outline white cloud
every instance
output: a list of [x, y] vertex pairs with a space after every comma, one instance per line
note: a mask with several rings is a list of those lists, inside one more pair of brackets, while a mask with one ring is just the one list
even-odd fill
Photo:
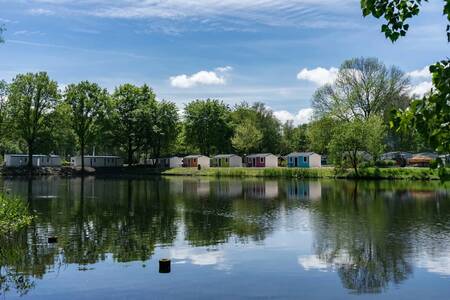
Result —
[[433, 85], [431, 81], [425, 81], [411, 87], [410, 90], [410, 95], [413, 95], [421, 97], [425, 95], [427, 93], [432, 89]]
[[315, 83], [315, 84], [320, 86], [325, 84], [329, 84], [333, 83], [336, 79], [339, 70], [336, 68], [332, 67], [329, 69], [324, 68], [320, 67], [317, 67], [317, 68], [309, 70], [306, 68], [302, 69], [297, 75], [297, 79], [309, 81]]
[[191, 75], [184, 74], [171, 77], [169, 78], [171, 86], [178, 88], [191, 88], [200, 85], [225, 85], [227, 81], [224, 74], [232, 70], [233, 67], [227, 66], [225, 67], [221, 67], [217, 68], [213, 71], [200, 71]]
[[34, 9], [29, 9], [28, 12], [29, 14], [34, 15], [42, 15], [47, 16], [52, 15], [55, 13], [51, 10], [40, 8], [36, 8]]
[[292, 120], [295, 126], [296, 125], [305, 124], [310, 122], [312, 118], [313, 114], [313, 109], [311, 108], [303, 108], [305, 109], [300, 109], [296, 115], [294, 115], [289, 112], [284, 110], [278, 111], [274, 111], [274, 116], [278, 119], [283, 123]]
[[431, 79], [431, 74], [429, 71], [429, 66], [425, 66], [423, 69], [415, 70], [407, 73], [407, 75], [414, 79]]

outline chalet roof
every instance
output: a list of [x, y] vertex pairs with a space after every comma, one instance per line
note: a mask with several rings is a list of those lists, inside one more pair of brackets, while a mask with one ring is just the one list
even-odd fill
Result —
[[319, 155], [317, 153], [313, 152], [293, 152], [287, 155], [288, 157], [291, 156], [299, 156], [308, 157], [314, 154], [315, 154]]
[[[60, 157], [59, 155], [55, 155], [51, 154], [50, 155], [40, 154], [33, 154], [33, 157], [49, 157], [56, 158]], [[16, 157], [28, 157], [28, 154], [5, 154], [5, 156]]]
[[208, 156], [200, 155], [190, 155], [183, 157], [188, 159], [191, 158], [195, 158], [206, 157]]
[[239, 157], [238, 155], [234, 154], [222, 154], [214, 156], [214, 158], [228, 158], [235, 157]]
[[261, 157], [274, 156], [276, 156], [271, 153], [256, 153], [258, 154], [253, 154], [246, 156], [250, 158], [257, 157]]

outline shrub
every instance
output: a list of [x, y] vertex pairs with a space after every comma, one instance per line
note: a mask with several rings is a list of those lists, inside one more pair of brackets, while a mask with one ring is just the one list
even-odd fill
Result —
[[30, 224], [32, 217], [28, 210], [28, 206], [22, 199], [15, 197], [7, 196], [9, 195], [0, 194], [0, 234], [2, 235], [14, 232]]
[[377, 161], [375, 164], [376, 166], [381, 168], [386, 167], [392, 167], [397, 165], [397, 162], [394, 160], [380, 160], [382, 161]]

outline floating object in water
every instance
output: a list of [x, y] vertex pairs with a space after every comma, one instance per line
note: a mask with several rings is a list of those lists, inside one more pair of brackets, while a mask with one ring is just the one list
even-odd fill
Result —
[[48, 242], [49, 244], [53, 244], [58, 242], [58, 238], [53, 236], [54, 237], [48, 237]]
[[171, 263], [170, 259], [162, 259], [160, 260], [159, 261], [159, 273], [170, 273], [171, 271]]

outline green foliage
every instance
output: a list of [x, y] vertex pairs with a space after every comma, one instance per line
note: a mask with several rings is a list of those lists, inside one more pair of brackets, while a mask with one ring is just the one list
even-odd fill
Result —
[[[60, 96], [58, 92], [58, 87], [56, 82], [51, 80], [44, 71], [39, 73], [30, 73], [17, 75], [10, 86], [10, 92], [8, 102], [12, 123], [16, 130], [19, 137], [24, 140], [27, 146], [30, 157], [34, 153], [37, 143], [42, 140], [44, 132], [47, 126], [47, 117], [55, 108], [59, 100]], [[32, 160], [29, 158], [29, 167], [32, 167]]]
[[233, 133], [231, 126], [231, 109], [221, 101], [217, 100], [208, 99], [206, 100], [197, 100], [189, 103], [185, 108], [185, 117], [186, 142], [199, 149], [202, 154], [208, 155], [218, 153], [228, 153], [231, 149], [230, 139]]
[[399, 131], [417, 130], [422, 137], [428, 141], [433, 148], [440, 152], [446, 153], [450, 152], [450, 60], [445, 60], [430, 66], [430, 71], [433, 76], [432, 80], [435, 88], [431, 93], [422, 99], [413, 101], [410, 107], [404, 110], [400, 110], [394, 111], [391, 126], [395, 128]]
[[311, 122], [308, 127], [307, 132], [308, 140], [310, 141], [309, 150], [322, 154], [328, 154], [328, 146], [333, 136], [333, 132], [336, 127], [340, 125], [341, 122], [334, 120], [330, 117], [322, 117], [324, 118], [317, 119]]
[[[423, 2], [428, 2], [428, 0], [361, 0], [361, 6], [364, 16], [372, 15], [376, 18], [380, 18], [383, 17], [387, 22], [381, 26], [381, 30], [387, 38], [394, 42], [400, 37], [405, 36], [409, 28], [408, 20], [419, 14]], [[448, 40], [450, 41], [450, 0], [444, 0], [443, 14], [446, 15], [449, 23], [446, 28]]]
[[357, 176], [358, 174], [358, 169], [363, 161], [368, 159], [364, 157], [367, 152], [375, 160], [382, 152], [384, 147], [383, 140], [385, 131], [385, 127], [380, 117], [371, 117], [367, 120], [357, 119], [344, 123], [335, 129], [329, 147], [329, 152], [337, 167], [343, 169], [350, 167], [354, 169]]
[[313, 107], [317, 117], [330, 116], [336, 119], [346, 121], [356, 118], [362, 118], [367, 119], [374, 115], [384, 116], [392, 107], [399, 107], [399, 103], [404, 101], [408, 87], [409, 81], [402, 71], [395, 67], [388, 68], [376, 58], [356, 58], [344, 61], [340, 68], [334, 84], [330, 85], [326, 85], [318, 89], [313, 96]]
[[280, 153], [287, 154], [296, 151], [307, 151], [309, 147], [309, 142], [307, 134], [307, 130], [308, 126], [306, 124], [295, 127], [292, 121], [287, 121], [282, 127], [282, 138], [280, 146]]
[[397, 162], [394, 160], [383, 160], [379, 161], [376, 161], [375, 165], [378, 167], [392, 167], [397, 165]]
[[127, 154], [127, 160], [128, 164], [133, 164], [135, 160], [135, 152], [143, 148], [144, 136], [144, 128], [147, 126], [153, 126], [146, 117], [149, 115], [145, 113], [156, 107], [156, 97], [152, 90], [146, 85], [139, 87], [129, 84], [125, 84], [116, 88], [112, 96], [113, 100], [112, 105], [112, 119], [114, 131], [114, 135], [117, 143], [120, 144]]
[[256, 126], [252, 120], [245, 120], [235, 128], [235, 133], [231, 140], [233, 146], [239, 154], [249, 154], [258, 150], [260, 146], [263, 136], [261, 132]]
[[237, 105], [232, 113], [232, 118], [235, 128], [244, 122], [251, 122], [262, 135], [258, 148], [253, 150], [256, 152], [264, 152], [279, 153], [281, 144], [281, 125], [278, 119], [274, 116], [272, 111], [266, 107], [263, 103], [256, 103], [251, 106], [244, 102]]
[[12, 234], [14, 232], [30, 224], [32, 218], [28, 211], [28, 207], [24, 201], [20, 198], [12, 197], [2, 194], [0, 194], [0, 235]]

